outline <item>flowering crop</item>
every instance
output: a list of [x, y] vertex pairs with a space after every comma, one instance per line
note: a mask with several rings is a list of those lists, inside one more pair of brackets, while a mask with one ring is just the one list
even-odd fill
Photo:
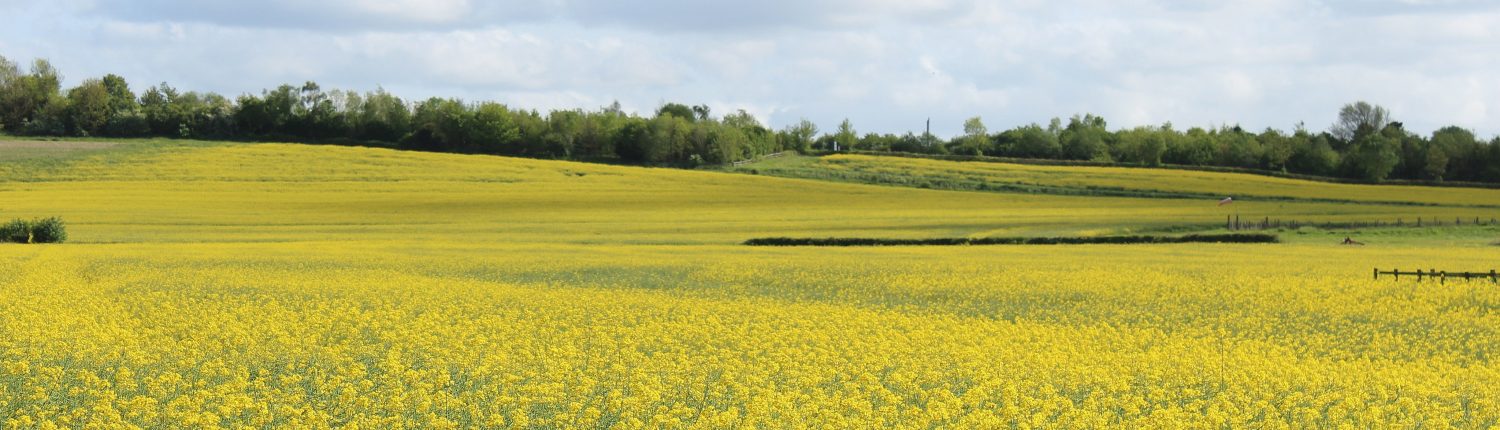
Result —
[[[1147, 224], [1188, 206], [1172, 200], [1075, 198], [946, 192], [522, 160], [399, 153], [361, 149], [255, 145], [201, 148], [67, 167], [35, 181], [0, 184], [8, 210], [52, 211], [79, 225], [66, 245], [0, 245], [0, 428], [96, 427], [101, 428], [935, 428], [1485, 428], [1500, 425], [1500, 289], [1488, 282], [1371, 281], [1369, 267], [1489, 269], [1500, 253], [1480, 240], [1340, 247], [1304, 239], [1285, 244], [1221, 244], [823, 248], [736, 247], [749, 231], [788, 234], [883, 231], [894, 237], [999, 229], [1085, 229], [1114, 209]], [[1285, 203], [1290, 210], [1367, 210], [1361, 207]], [[1014, 217], [983, 226], [982, 216]], [[1024, 221], [1057, 218], [1041, 228]]]

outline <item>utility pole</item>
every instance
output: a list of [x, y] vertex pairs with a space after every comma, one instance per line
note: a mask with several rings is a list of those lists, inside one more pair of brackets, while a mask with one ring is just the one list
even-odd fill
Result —
[[933, 141], [928, 137], [933, 135], [933, 117], [927, 117], [927, 129], [922, 130], [922, 145], [932, 145]]

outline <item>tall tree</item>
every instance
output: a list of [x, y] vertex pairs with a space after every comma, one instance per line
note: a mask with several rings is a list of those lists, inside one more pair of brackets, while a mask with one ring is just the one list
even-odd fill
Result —
[[[59, 108], [66, 101], [60, 95], [60, 87], [61, 77], [48, 60], [38, 59], [33, 62], [29, 74], [20, 74], [15, 65], [5, 61], [0, 61], [0, 127], [6, 130], [28, 132], [25, 128], [31, 128], [30, 132], [52, 133], [60, 134], [65, 131], [61, 126], [61, 118], [56, 116], [61, 113]], [[32, 125], [31, 122], [44, 119], [57, 122], [56, 127], [52, 124]]]
[[86, 136], [100, 135], [113, 114], [111, 106], [111, 95], [103, 81], [96, 79], [89, 79], [68, 92], [69, 105], [68, 123], [73, 132], [79, 135]]
[[852, 149], [857, 142], [857, 133], [849, 119], [845, 118], [839, 125], [836, 133], [833, 137], [833, 142], [837, 144], [837, 150], [847, 150]]
[[955, 152], [972, 155], [983, 155], [990, 147], [988, 132], [980, 117], [976, 116], [968, 119], [964, 123], [964, 134]]
[[786, 145], [791, 149], [805, 153], [811, 150], [814, 138], [818, 132], [818, 128], [815, 123], [805, 118], [801, 118], [798, 122], [788, 125], [783, 129], [782, 133], [789, 141]]
[[1358, 101], [1354, 103], [1347, 104], [1340, 109], [1337, 120], [1330, 128], [1329, 133], [1345, 143], [1353, 143], [1362, 127], [1367, 127], [1369, 131], [1377, 133], [1391, 121], [1389, 113], [1385, 108], [1362, 101]]

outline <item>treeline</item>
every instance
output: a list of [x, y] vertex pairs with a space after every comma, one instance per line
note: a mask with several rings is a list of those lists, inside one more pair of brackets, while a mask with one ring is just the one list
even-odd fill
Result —
[[924, 140], [909, 133], [903, 136], [870, 134], [842, 143], [833, 137], [824, 137], [814, 146], [818, 148], [849, 147], [860, 150], [1086, 161], [1154, 166], [1165, 164], [1242, 168], [1369, 181], [1392, 179], [1444, 181], [1500, 182], [1500, 136], [1488, 142], [1478, 139], [1471, 131], [1455, 126], [1444, 127], [1425, 137], [1408, 131], [1381, 107], [1359, 102], [1343, 107], [1337, 123], [1327, 131], [1312, 132], [1300, 126], [1290, 133], [1270, 128], [1255, 133], [1235, 126], [1178, 130], [1169, 124], [1109, 131], [1103, 118], [1089, 114], [1073, 116], [1065, 123], [1055, 117], [1048, 126], [1029, 124], [991, 135], [977, 116], [966, 121], [965, 134], [939, 144], [928, 138], [929, 144], [920, 144]]
[[1103, 118], [1086, 113], [1063, 122], [1055, 117], [1046, 127], [1034, 123], [991, 134], [978, 117], [966, 121], [963, 135], [944, 141], [930, 134], [859, 134], [847, 119], [830, 133], [819, 134], [819, 128], [807, 119], [773, 131], [742, 110], [715, 118], [707, 107], [667, 103], [648, 118], [623, 112], [617, 104], [595, 110], [556, 110], [545, 114], [492, 102], [467, 103], [456, 99], [434, 98], [413, 102], [380, 90], [365, 93], [323, 89], [312, 81], [299, 86], [286, 85], [232, 99], [217, 94], [178, 90], [163, 82], [136, 94], [124, 78], [110, 74], [64, 90], [60, 74], [45, 60], [36, 60], [24, 74], [17, 65], [0, 56], [0, 133], [47, 136], [166, 137], [236, 140], [271, 140], [371, 144], [418, 150], [667, 165], [722, 164], [786, 150], [807, 151], [863, 150], [1151, 164], [1236, 167], [1365, 180], [1401, 179], [1500, 182], [1500, 138], [1486, 142], [1460, 127], [1445, 127], [1425, 137], [1407, 131], [1383, 109], [1362, 102], [1343, 107], [1338, 122], [1329, 131], [1315, 132], [1299, 127], [1289, 134], [1272, 128], [1253, 133], [1236, 126], [1175, 130], [1171, 124], [1111, 131]]
[[774, 132], [742, 110], [715, 118], [706, 106], [664, 105], [650, 118], [624, 113], [617, 103], [594, 111], [560, 110], [544, 114], [491, 102], [468, 103], [456, 99], [432, 98], [414, 103], [381, 90], [366, 92], [324, 90], [312, 81], [299, 86], [288, 85], [231, 99], [218, 94], [179, 90], [166, 83], [150, 86], [137, 95], [123, 77], [111, 74], [63, 91], [60, 74], [45, 60], [36, 60], [26, 74], [16, 64], [0, 57], [0, 132], [19, 135], [54, 136], [159, 137], [237, 140], [272, 140], [372, 144], [417, 150], [585, 160], [618, 160], [631, 163], [666, 165], [722, 164], [785, 150], [810, 151], [817, 130], [808, 121]]

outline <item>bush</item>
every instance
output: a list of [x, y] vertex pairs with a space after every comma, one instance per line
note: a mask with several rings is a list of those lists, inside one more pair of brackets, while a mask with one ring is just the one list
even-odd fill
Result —
[[23, 220], [17, 219], [0, 226], [0, 242], [28, 243], [30, 240], [30, 224]]
[[57, 217], [44, 218], [32, 222], [31, 227], [32, 243], [61, 243], [67, 240], [67, 236], [63, 221]]
[[29, 221], [17, 219], [0, 226], [0, 241], [19, 243], [60, 243], [65, 241], [67, 237], [63, 221], [56, 217], [52, 217]]

